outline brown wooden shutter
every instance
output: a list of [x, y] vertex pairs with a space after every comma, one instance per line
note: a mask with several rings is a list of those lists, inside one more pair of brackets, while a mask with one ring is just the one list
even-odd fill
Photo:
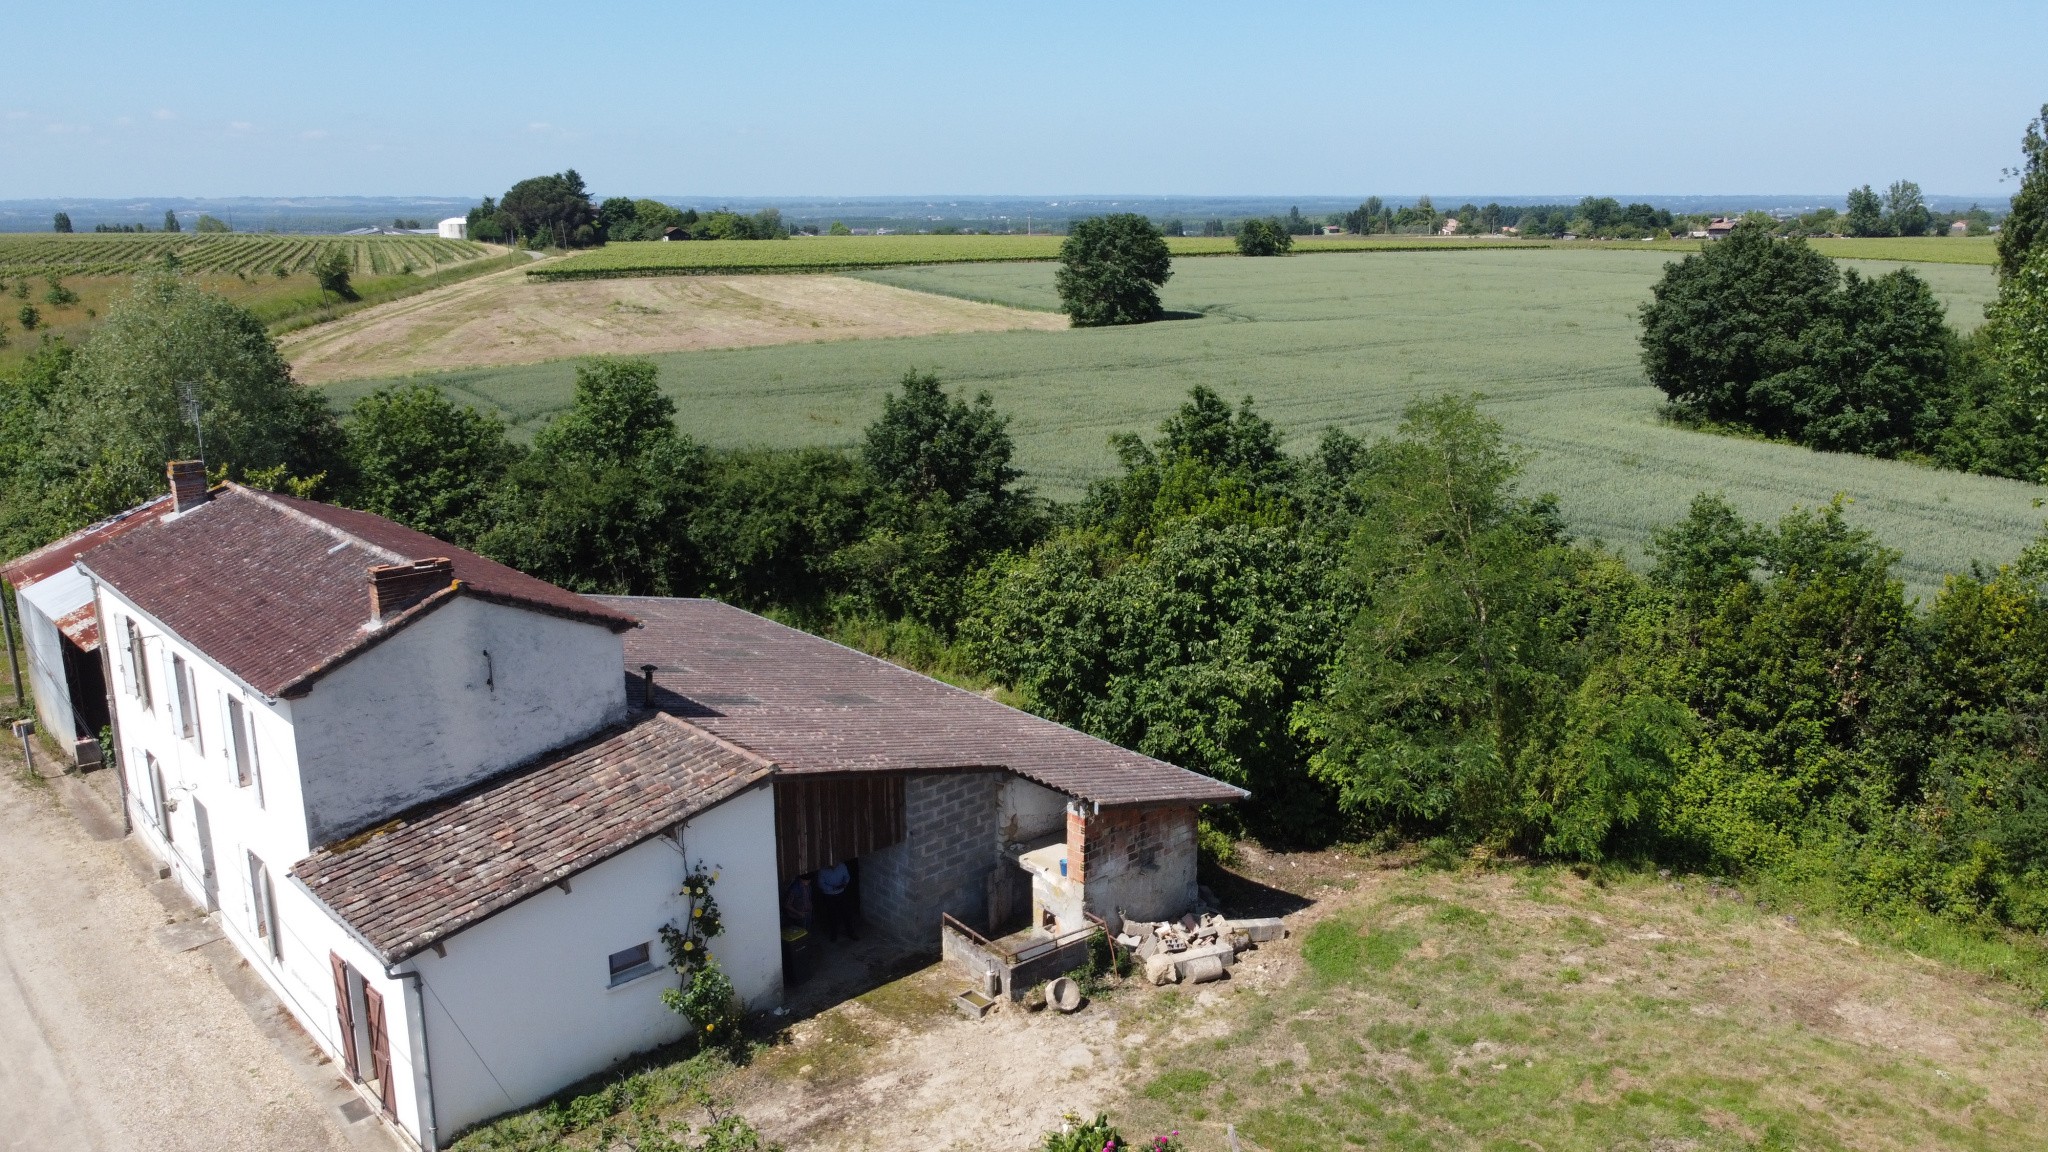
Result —
[[382, 997], [377, 991], [365, 984], [364, 995], [368, 1031], [371, 1050], [372, 1072], [371, 1079], [377, 1082], [383, 1110], [387, 1115], [395, 1115], [395, 1095], [392, 1080], [388, 1038]]
[[355, 1041], [353, 1013], [349, 988], [347, 964], [337, 955], [330, 953], [335, 989], [338, 1021], [340, 1028], [340, 1049], [351, 1080], [360, 1080]]

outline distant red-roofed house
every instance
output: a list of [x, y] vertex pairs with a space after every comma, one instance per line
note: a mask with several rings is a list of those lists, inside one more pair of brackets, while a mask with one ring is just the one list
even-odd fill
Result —
[[8, 565], [27, 587], [82, 580], [110, 682], [114, 749], [135, 830], [363, 1094], [409, 1141], [437, 1149], [474, 1122], [539, 1100], [634, 1053], [678, 1039], [687, 1025], [660, 997], [673, 984], [660, 929], [690, 915], [679, 889], [688, 868], [712, 868], [725, 929], [710, 948], [750, 1010], [779, 1004], [785, 988], [782, 894], [791, 881], [845, 865], [858, 920], [921, 952], [936, 952], [942, 917], [993, 935], [1014, 927], [1064, 940], [1105, 918], [1175, 916], [1194, 904], [1197, 808], [1242, 799], [1240, 790], [713, 601], [581, 596], [370, 514], [228, 484], [209, 490], [197, 461], [171, 465], [172, 495]]

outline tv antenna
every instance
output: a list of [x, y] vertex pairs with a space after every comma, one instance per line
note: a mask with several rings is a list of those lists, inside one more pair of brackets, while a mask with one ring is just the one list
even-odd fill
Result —
[[201, 416], [202, 408], [197, 385], [186, 380], [178, 385], [180, 407], [183, 417], [192, 424], [197, 442], [197, 457], [203, 461], [205, 457]]

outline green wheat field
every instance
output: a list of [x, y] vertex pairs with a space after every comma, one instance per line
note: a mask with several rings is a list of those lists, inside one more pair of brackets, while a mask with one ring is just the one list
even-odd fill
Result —
[[[1311, 258], [1178, 260], [1163, 300], [1178, 318], [1134, 328], [989, 333], [680, 353], [656, 357], [685, 431], [711, 445], [852, 445], [906, 369], [930, 370], [964, 391], [988, 390], [1011, 419], [1021, 464], [1042, 493], [1070, 499], [1115, 465], [1106, 440], [1115, 431], [1150, 431], [1199, 383], [1235, 399], [1248, 395], [1303, 450], [1330, 424], [1367, 434], [1391, 432], [1410, 401], [1445, 392], [1476, 393], [1527, 455], [1524, 490], [1555, 493], [1572, 530], [1638, 557], [1651, 531], [1681, 516], [1696, 492], [1721, 491], [1751, 517], [1769, 519], [1846, 494], [1852, 518], [1904, 553], [1900, 573], [1915, 593], [1930, 594], [1946, 572], [2010, 560], [2041, 531], [2047, 487], [1688, 431], [1660, 420], [1661, 394], [1644, 382], [1637, 359], [1635, 314], [1671, 253], [1589, 249], [1525, 249], [1496, 251], [1332, 253]], [[458, 398], [501, 413], [524, 433], [568, 404], [575, 362], [452, 372], [427, 378]], [[858, 276], [903, 287], [1038, 309], [1054, 308], [1051, 264], [1008, 262], [868, 270]], [[1967, 264], [1917, 263], [1962, 328], [1974, 327], [1995, 291], [1991, 269]], [[329, 387], [341, 405], [388, 381], [354, 381]], [[1872, 274], [1898, 265], [1856, 261]]]

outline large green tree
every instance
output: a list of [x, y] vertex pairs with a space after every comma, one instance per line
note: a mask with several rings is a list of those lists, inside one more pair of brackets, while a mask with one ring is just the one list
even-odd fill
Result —
[[141, 276], [113, 305], [78, 353], [50, 407], [41, 456], [51, 478], [50, 496], [67, 510], [62, 519], [79, 525], [161, 493], [167, 460], [200, 456], [236, 477], [281, 467], [290, 475], [307, 478], [340, 470], [343, 458], [339, 428], [322, 395], [297, 384], [261, 321], [243, 308], [163, 272]]
[[475, 543], [487, 526], [486, 512], [495, 488], [521, 453], [507, 438], [503, 422], [470, 406], [456, 407], [437, 389], [423, 383], [378, 390], [356, 401], [343, 424], [353, 474], [343, 496], [349, 504], [465, 546]]
[[492, 508], [493, 524], [479, 542], [485, 553], [530, 573], [580, 591], [651, 595], [682, 594], [696, 587], [697, 565], [688, 530], [690, 512], [697, 503], [702, 470], [701, 453], [675, 426], [675, 404], [659, 390], [657, 366], [645, 359], [598, 359], [577, 368], [572, 406], [537, 433], [532, 451], [512, 468]]
[[1042, 528], [1042, 516], [1029, 492], [1020, 486], [1007, 424], [985, 392], [970, 401], [946, 395], [936, 375], [912, 371], [902, 379], [899, 392], [885, 397], [881, 416], [866, 430], [860, 459], [873, 487], [864, 536], [844, 551], [839, 561], [867, 602], [888, 615], [906, 614], [934, 626], [949, 627], [958, 616], [961, 579], [995, 552], [1028, 543]]
[[1242, 256], [1276, 256], [1285, 254], [1291, 249], [1293, 237], [1279, 220], [1254, 218], [1242, 221], [1236, 239], [1236, 247]]
[[1118, 213], [1075, 222], [1060, 248], [1060, 264], [1054, 278], [1063, 308], [1075, 326], [1101, 326], [1147, 322], [1161, 318], [1159, 290], [1171, 275], [1171, 254], [1162, 235], [1145, 216], [1133, 213]]
[[1649, 379], [1667, 394], [1676, 410], [1691, 418], [1728, 423], [1834, 450], [1890, 455], [1929, 447], [1941, 432], [1955, 340], [1940, 303], [1919, 276], [1904, 268], [1874, 279], [1839, 275], [1833, 263], [1799, 239], [1774, 239], [1762, 226], [1744, 223], [1726, 239], [1668, 268], [1641, 309], [1643, 362]]
[[1849, 191], [1843, 221], [1846, 234], [1855, 237], [1868, 237], [1886, 235], [1887, 231], [1882, 198], [1867, 184]]
[[581, 177], [573, 168], [560, 173], [526, 179], [514, 184], [498, 202], [498, 210], [513, 223], [519, 236], [528, 239], [545, 237], [560, 247], [589, 245], [598, 239], [594, 223], [596, 215]]
[[1761, 227], [1742, 225], [1723, 240], [1668, 266], [1641, 310], [1643, 362], [1647, 376], [1681, 411], [1707, 419], [1739, 422], [1773, 433], [1787, 433], [1789, 415], [1774, 397], [1757, 395], [1759, 385], [1801, 365], [1804, 333], [1828, 315], [1840, 279], [1833, 263], [1800, 240], [1777, 242]]
[[1885, 196], [1885, 232], [1899, 236], [1920, 236], [1926, 234], [1932, 223], [1932, 216], [1925, 203], [1920, 187], [1915, 182], [1900, 180], [1890, 185]]
[[2002, 225], [1996, 242], [2001, 277], [2016, 276], [2036, 247], [2048, 246], [2048, 104], [2044, 104], [2039, 116], [2028, 124], [2022, 137], [2022, 164], [2007, 174], [2018, 178], [2021, 184], [2011, 200], [2009, 213]]

